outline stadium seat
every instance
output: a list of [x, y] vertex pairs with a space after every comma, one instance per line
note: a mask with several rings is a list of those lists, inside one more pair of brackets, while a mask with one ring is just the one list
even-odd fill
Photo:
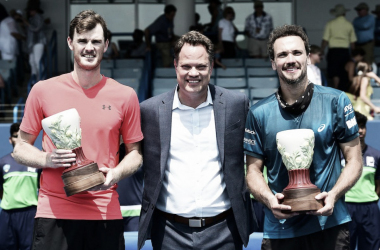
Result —
[[246, 77], [245, 68], [228, 68], [224, 69], [220, 68], [217, 68], [216, 76], [219, 78], [222, 77], [229, 77], [240, 78], [244, 78]]
[[216, 78], [216, 85], [221, 87], [228, 88], [244, 88], [247, 86], [245, 78]]
[[142, 74], [142, 70], [138, 68], [125, 68], [119, 69], [121, 68], [115, 68], [117, 69], [113, 69], [113, 73], [112, 74], [113, 78], [135, 78], [140, 79]]
[[152, 95], [152, 96], [156, 96], [156, 95], [170, 91], [174, 89], [177, 84], [177, 79], [171, 78], [155, 78], [154, 80], [153, 78]]
[[279, 82], [277, 77], [252, 77], [248, 78], [248, 87], [251, 88], [278, 88], [279, 86]]
[[271, 61], [269, 59], [259, 58], [248, 58], [246, 59], [245, 60], [245, 67], [271, 67]]
[[143, 59], [119, 59], [115, 60], [115, 68], [143, 68], [144, 63]]
[[373, 87], [373, 93], [371, 97], [371, 99], [380, 99], [380, 87]]
[[177, 76], [176, 77], [176, 72], [174, 68], [156, 68], [155, 71], [155, 73], [154, 77], [159, 78], [176, 78]]
[[135, 89], [136, 90], [137, 90], [140, 84], [140, 80], [137, 78], [116, 78], [113, 80], [115, 80], [120, 83], [124, 85], [128, 86]]
[[259, 88], [255, 89], [254, 88], [250, 89], [250, 96], [252, 100], [259, 100], [267, 97], [272, 94], [276, 92], [278, 90], [275, 88]]
[[112, 73], [112, 69], [110, 68], [103, 68], [101, 65], [100, 72], [101, 74], [107, 77], [113, 78]]
[[275, 77], [277, 76], [277, 72], [270, 67], [263, 67], [261, 68], [247, 68], [247, 77]]
[[242, 58], [229, 58], [225, 59], [221, 59], [222, 64], [224, 64], [227, 68], [232, 67], [242, 67], [244, 66], [244, 62]]
[[101, 65], [101, 67], [99, 68], [104, 69], [113, 69], [115, 67], [114, 62], [114, 60], [110, 60], [104, 59], [106, 60], [102, 60]]

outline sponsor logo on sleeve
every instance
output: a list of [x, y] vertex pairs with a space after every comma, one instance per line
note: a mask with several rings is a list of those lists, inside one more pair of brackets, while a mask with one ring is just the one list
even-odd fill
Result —
[[255, 135], [256, 133], [253, 131], [246, 128], [245, 127], [245, 132], [249, 134]]
[[370, 156], [367, 156], [366, 159], [366, 166], [373, 167], [375, 166], [375, 161], [374, 157]]
[[352, 105], [353, 104], [350, 104], [346, 106], [345, 105], [344, 110], [345, 116], [347, 116], [354, 112]]
[[350, 129], [356, 125], [357, 123], [356, 119], [354, 116], [353, 118], [347, 121], [346, 122], [347, 127]]
[[252, 146], [256, 145], [256, 144], [255, 140], [250, 139], [246, 138], [244, 138], [244, 143], [251, 145], [254, 145]]

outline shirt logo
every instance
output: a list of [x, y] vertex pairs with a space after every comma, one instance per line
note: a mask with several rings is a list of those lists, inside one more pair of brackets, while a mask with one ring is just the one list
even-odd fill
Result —
[[367, 156], [366, 159], [366, 165], [369, 167], [374, 167], [375, 166], [375, 162], [374, 157], [370, 156]]
[[321, 132], [325, 129], [326, 125], [325, 124], [321, 124], [317, 131], [320, 132]]
[[347, 127], [350, 129], [357, 124], [356, 118], [354, 116], [353, 118], [347, 121], [346, 122]]
[[102, 109], [105, 110], [106, 109], [111, 110], [111, 105], [108, 106], [108, 107], [105, 105], [103, 105]]
[[353, 109], [352, 104], [350, 104], [344, 107], [344, 112], [346, 113], [352, 110]]
[[255, 135], [256, 133], [255, 132], [250, 130], [246, 128], [245, 127], [245, 132], [249, 134]]
[[3, 167], [4, 172], [6, 172], [7, 173], [10, 169], [11, 166], [9, 164], [5, 164]]
[[254, 146], [256, 144], [255, 140], [244, 138], [244, 143], [249, 144]]

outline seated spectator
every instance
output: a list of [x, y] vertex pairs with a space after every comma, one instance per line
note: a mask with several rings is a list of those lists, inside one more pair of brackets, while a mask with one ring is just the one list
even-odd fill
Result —
[[318, 63], [320, 63], [321, 59], [321, 49], [320, 47], [315, 45], [311, 45], [310, 48], [310, 63], [312, 64], [307, 65], [307, 74], [308, 78], [313, 84], [318, 85], [322, 85], [322, 77], [321, 72], [318, 66], [315, 65]]
[[137, 58], [141, 58], [145, 57], [147, 47], [145, 42], [143, 41], [144, 33], [143, 31], [139, 29], [135, 29], [133, 33], [133, 42], [128, 50], [127, 55], [127, 57]]
[[8, 15], [8, 13], [5, 8], [1, 3], [0, 6], [0, 47], [1, 55], [3, 60], [15, 60], [19, 52], [18, 45], [16, 37], [18, 34], [16, 22], [12, 17]]
[[[370, 98], [373, 92], [373, 89], [370, 83], [370, 78], [367, 74], [371, 71], [370, 67], [367, 63], [363, 62], [359, 62], [356, 68], [357, 72], [357, 76], [354, 77], [352, 84], [347, 95], [350, 99], [353, 105], [354, 110], [359, 112], [366, 116], [367, 116], [368, 120], [373, 120], [371, 113], [371, 109], [376, 113], [380, 113], [380, 107], [375, 106], [371, 101]], [[380, 79], [377, 77], [375, 80], [380, 84]]]
[[204, 25], [205, 29], [205, 34], [206, 32], [208, 37], [215, 45], [218, 41], [218, 26], [219, 22], [223, 17], [223, 11], [221, 7], [221, 3], [222, 4], [220, 0], [210, 0], [207, 8], [211, 16], [211, 22]]
[[228, 68], [222, 63], [220, 59], [221, 59], [221, 48], [220, 50], [219, 46], [215, 46], [214, 57], [214, 68], [220, 67], [224, 69]]
[[119, 52], [117, 47], [115, 43], [113, 42], [112, 41], [112, 34], [110, 30], [107, 30], [107, 36], [109, 43], [108, 42], [108, 47], [107, 51], [103, 54], [103, 58], [106, 59], [115, 59], [119, 57]]
[[221, 54], [222, 58], [234, 58], [236, 55], [236, 38], [238, 31], [238, 30], [235, 26], [232, 21], [233, 21], [235, 17], [235, 13], [233, 8], [231, 7], [226, 7], [223, 12], [223, 16], [224, 18], [219, 21], [219, 45], [222, 52]]

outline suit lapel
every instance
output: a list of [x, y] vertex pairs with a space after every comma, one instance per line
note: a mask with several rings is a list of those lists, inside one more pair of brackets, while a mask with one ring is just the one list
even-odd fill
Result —
[[159, 126], [160, 130], [161, 160], [160, 164], [161, 176], [163, 176], [164, 172], [167, 162], [169, 152], [171, 135], [172, 117], [172, 109], [174, 94], [174, 90], [173, 90], [163, 97], [162, 101], [159, 105]]
[[223, 93], [220, 88], [215, 88], [215, 86], [213, 85], [208, 85], [210, 86], [210, 90], [213, 101], [214, 114], [215, 118], [215, 123], [217, 142], [220, 158], [222, 167], [224, 164], [224, 142], [225, 126], [226, 106], [225, 99], [223, 95]]

